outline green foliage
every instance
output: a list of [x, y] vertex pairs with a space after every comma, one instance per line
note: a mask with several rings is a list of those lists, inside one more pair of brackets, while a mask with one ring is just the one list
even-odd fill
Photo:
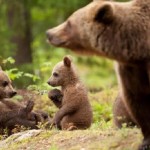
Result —
[[[26, 87], [30, 85], [35, 84], [40, 86], [47, 82], [48, 79], [54, 66], [57, 62], [61, 61], [64, 56], [69, 54], [73, 56], [81, 77], [85, 84], [91, 89], [109, 87], [116, 84], [116, 79], [114, 75], [113, 67], [112, 62], [101, 58], [95, 57], [79, 57], [68, 51], [64, 49], [60, 48], [56, 48], [49, 45], [46, 41], [45, 31], [48, 29], [61, 23], [70, 15], [76, 10], [92, 1], [87, 0], [71, 0], [73, 1], [67, 0], [63, 1], [57, 0], [46, 0], [43, 2], [42, 0], [32, 1], [28, 0], [24, 1], [14, 0], [13, 2], [9, 0], [0, 0], [1, 9], [0, 10], [0, 18], [1, 16], [0, 24], [1, 28], [0, 29], [1, 34], [0, 41], [0, 56], [3, 60], [3, 58], [10, 58], [3, 64], [7, 63], [8, 64], [3, 66], [10, 76], [14, 81], [16, 86], [21, 87]], [[16, 22], [20, 22], [25, 25], [24, 18], [20, 18], [23, 12], [19, 12], [24, 8], [29, 12], [31, 17], [29, 23], [31, 30], [32, 38], [32, 42], [30, 43], [32, 50], [32, 62], [25, 64], [17, 65], [12, 58], [12, 57], [16, 60], [17, 45], [14, 43], [15, 39], [14, 38], [16, 33], [22, 32], [24, 31], [19, 29], [23, 29], [17, 26], [12, 30], [10, 23], [12, 23], [13, 14], [17, 13], [18, 14], [14, 21]], [[8, 11], [13, 5], [12, 14]], [[18, 23], [14, 25], [19, 25]]]
[[18, 70], [17, 68], [12, 68], [14, 69], [6, 70], [6, 72], [9, 76], [11, 80], [19, 79], [19, 78], [23, 76], [23, 72]]
[[24, 76], [30, 78], [35, 82], [35, 81], [41, 79], [37, 76], [29, 73], [24, 73]]
[[110, 126], [110, 123], [108, 123], [107, 125], [107, 122], [111, 122], [113, 117], [112, 112], [112, 107], [113, 103], [116, 98], [117, 94], [117, 89], [115, 88], [107, 88], [109, 89], [105, 89], [101, 92], [95, 93], [90, 93], [89, 95], [91, 104], [92, 104], [94, 120], [94, 123], [104, 123], [103, 126], [106, 122], [106, 126], [109, 124]]
[[108, 121], [112, 119], [112, 106], [110, 104], [104, 103], [106, 104], [102, 104], [95, 102], [94, 101], [92, 105], [93, 107], [94, 117], [94, 121], [100, 122], [104, 119], [106, 121]]
[[8, 57], [8, 58], [3, 60], [2, 62], [5, 66], [7, 63], [14, 64], [15, 62], [15, 61], [12, 57]]
[[50, 150], [58, 150], [57, 146], [55, 145], [51, 145], [49, 149]]
[[[5, 70], [8, 75], [12, 81], [13, 80], [14, 80], [19, 78], [23, 76], [23, 72], [18, 70], [18, 68], [11, 68], [13, 69]], [[2, 59], [1, 65], [5, 67], [8, 65], [16, 63], [15, 62], [15, 60], [11, 57], [9, 57], [5, 59]]]
[[[25, 77], [29, 78], [33, 80], [33, 82], [35, 82], [40, 79], [38, 76], [28, 73], [26, 73], [22, 71], [21, 71], [17, 68], [12, 68], [4, 71], [7, 73], [11, 80], [19, 79]], [[1, 65], [4, 67], [8, 67], [6, 66], [11, 64], [12, 66], [15, 62], [15, 60], [11, 57], [9, 57], [5, 59], [2, 59]]]

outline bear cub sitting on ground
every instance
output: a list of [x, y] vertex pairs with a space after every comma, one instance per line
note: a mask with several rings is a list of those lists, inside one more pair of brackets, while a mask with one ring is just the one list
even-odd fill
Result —
[[78, 76], [74, 66], [70, 58], [66, 56], [67, 57], [64, 57], [63, 61], [59, 62], [54, 68], [52, 72], [52, 74], [48, 81], [48, 84], [54, 87], [59, 86], [61, 86], [61, 90], [55, 89], [49, 92], [49, 97], [59, 109], [57, 113], [55, 115], [53, 119], [52, 123], [56, 125], [59, 129], [66, 130], [85, 129], [90, 127], [92, 122], [93, 115], [92, 111], [91, 106], [88, 100], [87, 92], [84, 86], [81, 82]]

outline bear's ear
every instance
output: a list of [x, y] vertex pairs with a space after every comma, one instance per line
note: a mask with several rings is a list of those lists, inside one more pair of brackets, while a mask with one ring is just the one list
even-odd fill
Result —
[[65, 66], [70, 68], [71, 66], [71, 59], [67, 56], [65, 56], [63, 60]]
[[112, 6], [109, 4], [104, 4], [97, 12], [94, 18], [94, 21], [99, 22], [105, 24], [109, 24], [113, 21], [114, 17], [114, 14]]

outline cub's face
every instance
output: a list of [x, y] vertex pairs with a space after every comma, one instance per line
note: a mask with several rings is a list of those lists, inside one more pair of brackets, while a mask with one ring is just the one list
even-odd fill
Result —
[[1, 99], [6, 98], [10, 98], [14, 96], [15, 94], [16, 96], [16, 91], [13, 89], [11, 81], [9, 78], [6, 74], [6, 73], [0, 70], [0, 97]]
[[[48, 42], [55, 46], [68, 48], [71, 49], [76, 52], [81, 53], [91, 53], [91, 50], [95, 51], [98, 47], [102, 48], [101, 43], [101, 37], [104, 33], [106, 28], [107, 27], [112, 23], [114, 19], [112, 2], [110, 2], [106, 0], [96, 0], [91, 3], [85, 7], [82, 7], [84, 8], [78, 10], [68, 18], [65, 22], [58, 26], [54, 28], [48, 30], [46, 34], [47, 34]], [[102, 52], [103, 54], [103, 50], [99, 50], [101, 54]]]
[[57, 64], [56, 65], [53, 69], [51, 76], [48, 81], [48, 84], [54, 87], [57, 86], [61, 86], [63, 84], [65, 76], [64, 72], [67, 72], [64, 70], [66, 70], [63, 64], [63, 62], [60, 62]]
[[47, 83], [52, 86], [54, 87], [58, 86], [62, 86], [66, 84], [67, 84], [67, 83], [69, 79], [70, 74], [71, 76], [71, 60], [67, 57], [65, 57], [63, 61], [62, 61], [57, 64], [56, 65], [53, 69], [51, 76], [48, 81]]

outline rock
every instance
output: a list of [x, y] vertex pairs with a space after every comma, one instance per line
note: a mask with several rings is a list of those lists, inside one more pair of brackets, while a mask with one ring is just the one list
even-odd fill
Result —
[[10, 146], [8, 145], [13, 144], [19, 142], [23, 140], [25, 140], [32, 137], [35, 137], [40, 134], [43, 130], [29, 130], [27, 131], [21, 132], [14, 134], [10, 136], [6, 139], [2, 141], [0, 141], [0, 148], [4, 148]]

